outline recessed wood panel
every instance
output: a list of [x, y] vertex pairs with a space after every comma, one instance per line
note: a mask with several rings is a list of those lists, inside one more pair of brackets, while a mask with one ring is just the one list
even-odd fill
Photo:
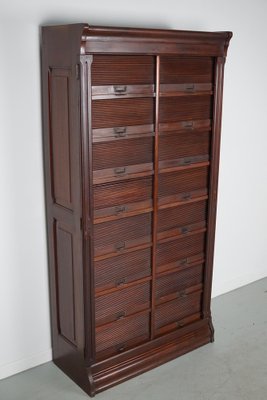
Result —
[[92, 127], [95, 128], [122, 127], [132, 125], [139, 125], [154, 124], [154, 98], [135, 98], [125, 99], [117, 98], [119, 99], [97, 100], [92, 101]]
[[69, 81], [70, 71], [66, 69], [53, 69], [50, 74], [50, 136], [52, 144], [50, 158], [51, 156], [52, 193], [55, 202], [58, 204], [71, 209], [72, 207], [71, 189], [70, 140], [69, 102]]
[[58, 318], [58, 327], [59, 333], [72, 343], [76, 342], [75, 325], [74, 282], [73, 257], [73, 240], [72, 233], [63, 225], [55, 221], [54, 226], [55, 242], [54, 240], [55, 252], [56, 276], [57, 294], [58, 310], [57, 308]]
[[213, 57], [196, 57], [174, 56], [162, 56], [161, 59], [160, 78], [160, 82], [165, 84], [172, 83], [178, 84], [183, 83], [208, 83], [212, 82], [213, 74]]
[[155, 77], [155, 57], [150, 56], [112, 55], [94, 55], [92, 66], [92, 85], [111, 85], [109, 84], [118, 85], [127, 85], [153, 84]]
[[159, 119], [160, 123], [169, 123], [181, 121], [207, 119], [211, 119], [212, 109], [212, 97], [208, 95], [198, 96], [192, 96], [188, 96], [174, 97], [165, 97], [160, 99], [159, 112]]

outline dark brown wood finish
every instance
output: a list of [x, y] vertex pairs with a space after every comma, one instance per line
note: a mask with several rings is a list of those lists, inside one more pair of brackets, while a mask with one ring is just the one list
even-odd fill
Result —
[[52, 336], [54, 362], [92, 397], [97, 393], [209, 342], [214, 339], [210, 308], [217, 196], [224, 62], [232, 32], [199, 32], [120, 28], [90, 27], [86, 24], [42, 27], [42, 68], [44, 155]]

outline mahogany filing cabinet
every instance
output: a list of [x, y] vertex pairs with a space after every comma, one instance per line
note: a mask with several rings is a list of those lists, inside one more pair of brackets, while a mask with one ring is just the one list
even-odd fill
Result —
[[232, 32], [202, 32], [144, 29], [94, 27], [83, 24], [42, 27], [42, 57], [43, 131], [51, 310], [53, 354], [54, 362], [91, 396], [101, 391], [212, 341], [214, 336], [210, 307], [215, 227], [224, 63]]

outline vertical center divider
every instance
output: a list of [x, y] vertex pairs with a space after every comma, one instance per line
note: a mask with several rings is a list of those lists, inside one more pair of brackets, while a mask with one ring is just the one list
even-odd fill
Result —
[[158, 219], [158, 183], [159, 161], [159, 106], [160, 84], [160, 56], [156, 56], [156, 70], [155, 93], [155, 126], [154, 149], [154, 169], [153, 192], [153, 225], [152, 238], [152, 272], [151, 295], [151, 328], [150, 332], [151, 336], [151, 341], [155, 336], [155, 314], [156, 292], [156, 261], [157, 241]]

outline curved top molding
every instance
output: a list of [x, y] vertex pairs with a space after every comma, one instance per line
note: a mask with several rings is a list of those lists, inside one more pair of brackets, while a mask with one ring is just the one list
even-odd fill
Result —
[[81, 47], [81, 54], [102, 53], [102, 52], [109, 53], [160, 54], [182, 54], [216, 56], [226, 56], [228, 45], [233, 33], [228, 31], [222, 32], [213, 32], [191, 31], [177, 30], [155, 29], [123, 28], [90, 26], [85, 24], [82, 34]]

